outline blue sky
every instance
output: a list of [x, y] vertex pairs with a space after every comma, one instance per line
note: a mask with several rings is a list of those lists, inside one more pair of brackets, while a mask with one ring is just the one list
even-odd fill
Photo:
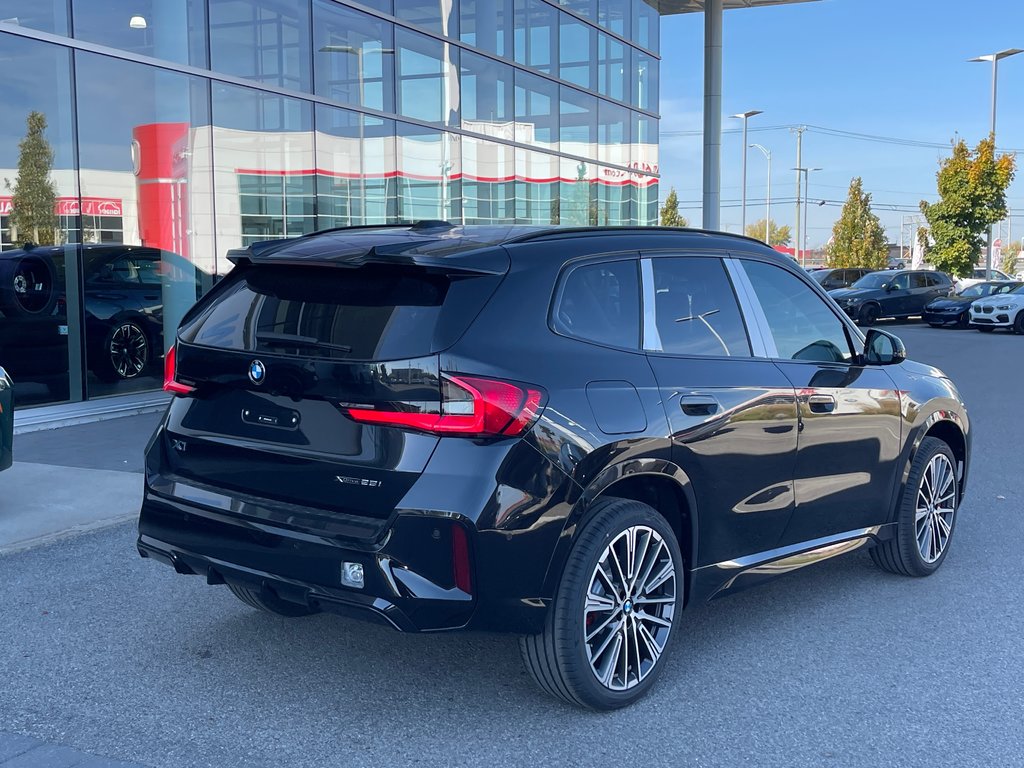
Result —
[[[751, 118], [748, 142], [760, 142], [773, 152], [772, 198], [794, 200], [796, 189], [796, 137], [787, 129], [754, 131], [758, 128], [803, 124], [883, 136], [945, 144], [957, 134], [973, 144], [988, 134], [991, 64], [966, 62], [971, 57], [1011, 47], [1024, 48], [1024, 1], [991, 0], [824, 0], [812, 3], [725, 12], [723, 115], [761, 108], [765, 114]], [[853, 140], [807, 131], [803, 141], [803, 165], [824, 169], [811, 175], [809, 246], [823, 245], [840, 210], [839, 205], [815, 206], [818, 200], [843, 201], [852, 176], [861, 176], [891, 240], [898, 242], [902, 215], [912, 216], [920, 199], [935, 199], [935, 173], [945, 149]], [[700, 224], [703, 24], [702, 14], [663, 17], [661, 35], [661, 147], [662, 197], [675, 185], [691, 224]], [[1018, 161], [1024, 164], [1024, 58], [1024, 54], [1000, 62], [997, 146], [1019, 149]], [[722, 228], [740, 230], [741, 136], [726, 132], [722, 148]], [[748, 156], [748, 223], [763, 218], [767, 174], [765, 158], [755, 149]], [[1024, 237], [1024, 169], [1009, 191], [1013, 239]], [[794, 203], [773, 204], [773, 218], [780, 224], [793, 224]], [[741, 121], [723, 117], [723, 128], [739, 128]], [[887, 205], [914, 208], [908, 214], [885, 209]]]

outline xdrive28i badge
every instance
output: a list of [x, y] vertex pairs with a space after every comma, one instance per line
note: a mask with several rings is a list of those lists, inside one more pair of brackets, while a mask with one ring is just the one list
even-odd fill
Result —
[[261, 384], [264, 382], [266, 375], [266, 370], [265, 365], [259, 359], [251, 361], [249, 368], [248, 375], [251, 381], [256, 384]]

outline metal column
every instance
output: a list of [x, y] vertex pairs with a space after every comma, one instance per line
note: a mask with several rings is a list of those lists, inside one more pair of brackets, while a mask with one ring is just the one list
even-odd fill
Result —
[[720, 177], [722, 94], [722, 46], [723, 0], [706, 0], [704, 14], [705, 29], [704, 74], [703, 166], [702, 224], [705, 229], [720, 230], [720, 206], [721, 202]]

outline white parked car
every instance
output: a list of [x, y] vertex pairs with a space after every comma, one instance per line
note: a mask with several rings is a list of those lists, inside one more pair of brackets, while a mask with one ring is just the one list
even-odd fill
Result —
[[993, 295], [975, 301], [970, 307], [970, 325], [981, 331], [989, 332], [996, 328], [1012, 328], [1015, 333], [1024, 335], [1024, 285], [1008, 293]]
[[986, 280], [1014, 280], [1014, 278], [999, 270], [993, 268], [991, 271], [992, 275], [990, 279], [986, 275], [986, 269], [983, 267], [973, 269], [971, 276], [966, 278], [954, 278], [954, 284], [957, 292]]

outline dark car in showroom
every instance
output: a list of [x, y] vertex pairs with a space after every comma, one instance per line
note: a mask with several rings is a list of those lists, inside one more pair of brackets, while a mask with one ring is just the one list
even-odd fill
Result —
[[8, 469], [12, 464], [13, 460], [13, 383], [4, 368], [0, 365], [0, 470]]
[[977, 299], [1009, 293], [1022, 285], [1022, 282], [998, 280], [973, 284], [952, 295], [935, 299], [926, 305], [921, 318], [933, 327], [953, 326], [959, 328], [968, 328], [970, 324], [970, 307]]
[[873, 272], [863, 277], [848, 288], [834, 290], [828, 292], [844, 311], [860, 325], [871, 326], [881, 318], [905, 318], [922, 315], [925, 306], [935, 299], [950, 295], [953, 290], [953, 283], [950, 277], [942, 272], [931, 270], [896, 270]]
[[236, 268], [185, 315], [166, 360], [166, 389], [176, 395], [147, 446], [138, 553], [228, 588], [248, 606], [289, 618], [327, 611], [362, 616], [407, 632], [476, 629], [517, 633], [526, 667], [541, 688], [568, 702], [600, 710], [628, 705], [650, 690], [683, 629], [683, 610], [840, 554], [867, 548], [880, 569], [925, 577], [940, 567], [948, 551], [968, 473], [971, 433], [965, 407], [954, 384], [936, 368], [907, 361], [901, 340], [877, 328], [863, 334], [795, 263], [756, 240], [718, 233], [660, 228], [457, 227], [441, 221], [410, 225], [335, 230], [231, 252]]
[[83, 278], [87, 368], [103, 382], [112, 383], [136, 378], [163, 357], [163, 310], [165, 286], [185, 281], [196, 286], [188, 304], [212, 282], [212, 278], [179, 255], [149, 247], [118, 244], [87, 244], [79, 246], [28, 246], [0, 253], [0, 352], [16, 379], [47, 384], [56, 400], [68, 397], [68, 327], [66, 290], [64, 282], [66, 253], [80, 249]]
[[824, 269], [817, 269], [809, 273], [812, 278], [827, 291], [848, 287], [875, 270], [864, 268], [826, 268]]

